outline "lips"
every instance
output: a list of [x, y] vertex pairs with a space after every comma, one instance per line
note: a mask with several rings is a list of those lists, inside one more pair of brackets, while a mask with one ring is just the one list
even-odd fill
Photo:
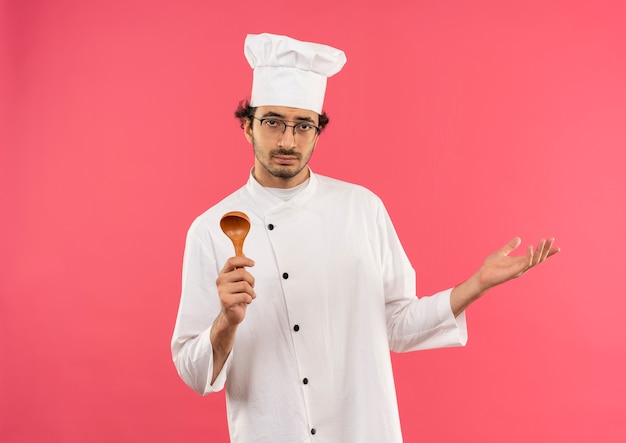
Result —
[[282, 165], [290, 165], [298, 161], [302, 157], [298, 152], [283, 150], [276, 150], [270, 153], [271, 157], [278, 163]]
[[297, 157], [293, 156], [284, 156], [280, 155], [278, 156], [273, 156], [274, 160], [280, 164], [288, 165], [291, 164], [295, 163], [298, 159]]

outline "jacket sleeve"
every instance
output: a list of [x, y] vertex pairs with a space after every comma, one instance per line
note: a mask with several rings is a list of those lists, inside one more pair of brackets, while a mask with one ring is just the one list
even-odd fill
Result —
[[451, 310], [450, 301], [451, 288], [430, 296], [418, 298], [416, 294], [416, 281], [415, 272], [402, 246], [388, 214], [381, 201], [379, 208], [377, 221], [381, 255], [388, 335], [390, 349], [396, 352], [403, 352], [465, 345], [467, 341], [467, 326], [464, 312], [455, 318]]
[[209, 230], [197, 219], [190, 228], [187, 234], [183, 263], [182, 288], [178, 313], [171, 343], [172, 357], [179, 375], [190, 388], [203, 395], [223, 390], [231, 358], [232, 352], [218, 377], [212, 385], [210, 384], [213, 371], [213, 352], [210, 340], [210, 328], [220, 309], [219, 299], [215, 282], [219, 274]]

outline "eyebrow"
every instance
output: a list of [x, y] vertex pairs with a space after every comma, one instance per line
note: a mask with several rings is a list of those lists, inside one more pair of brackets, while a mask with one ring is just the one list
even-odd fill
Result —
[[[268, 111], [262, 115], [262, 118], [275, 117], [283, 119], [285, 119], [285, 116], [279, 113], [272, 111]], [[296, 116], [294, 121], [306, 121], [315, 124], [315, 120], [311, 117], [307, 116]]]

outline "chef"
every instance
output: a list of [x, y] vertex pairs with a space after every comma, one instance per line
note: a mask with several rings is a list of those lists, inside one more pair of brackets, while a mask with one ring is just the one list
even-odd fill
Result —
[[[482, 267], [463, 284], [427, 297], [416, 298], [415, 274], [381, 200], [366, 188], [313, 173], [307, 164], [328, 119], [322, 108], [328, 78], [340, 71], [346, 61], [345, 53], [332, 47], [271, 34], [247, 35], [243, 51], [253, 70], [252, 98], [237, 109], [244, 135], [253, 147], [254, 164], [246, 184], [196, 219], [188, 231], [183, 264], [182, 294], [172, 342], [173, 360], [182, 379], [202, 396], [225, 389], [231, 442], [374, 442], [402, 442], [390, 353], [464, 345], [467, 339], [464, 309], [489, 288], [518, 276], [557, 252], [552, 239], [540, 240], [536, 248], [529, 247], [525, 255], [509, 255], [522, 242], [517, 237], [486, 259]], [[230, 211], [246, 212], [252, 226], [245, 240], [244, 257], [233, 257], [233, 245], [220, 229], [220, 217]]]

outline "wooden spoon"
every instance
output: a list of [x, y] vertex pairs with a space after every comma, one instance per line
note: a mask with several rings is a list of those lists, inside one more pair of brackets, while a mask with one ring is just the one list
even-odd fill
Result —
[[229, 212], [223, 215], [220, 221], [220, 225], [223, 232], [229, 237], [233, 244], [236, 256], [243, 256], [243, 243], [250, 229], [250, 221], [248, 217], [245, 213], [237, 211]]

